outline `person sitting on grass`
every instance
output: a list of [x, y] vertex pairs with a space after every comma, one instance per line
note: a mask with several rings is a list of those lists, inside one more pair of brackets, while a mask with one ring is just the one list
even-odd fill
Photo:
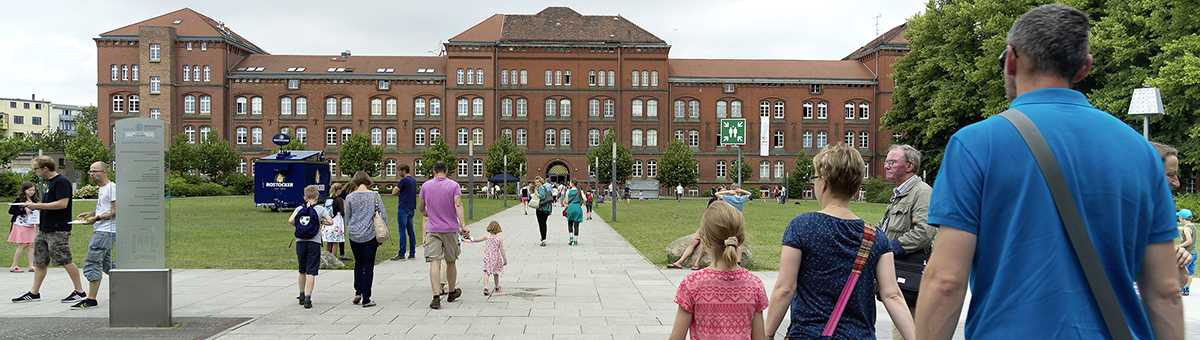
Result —
[[[321, 262], [321, 234], [318, 232], [307, 238], [297, 238], [295, 242], [299, 271], [298, 284], [300, 292], [298, 299], [300, 304], [307, 309], [312, 307], [311, 295], [315, 284], [315, 277], [318, 273]], [[318, 187], [314, 185], [308, 185], [304, 190], [305, 205], [295, 210], [288, 220], [289, 224], [296, 225], [298, 217], [302, 224], [316, 223], [324, 225], [333, 225], [333, 220], [323, 206], [317, 204], [320, 194]], [[314, 210], [320, 221], [307, 221], [311, 215], [297, 216], [301, 211], [308, 209]]]

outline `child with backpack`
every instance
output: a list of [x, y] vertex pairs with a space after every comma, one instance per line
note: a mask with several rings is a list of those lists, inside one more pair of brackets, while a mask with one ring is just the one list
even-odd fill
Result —
[[676, 340], [685, 339], [690, 331], [692, 339], [704, 339], [717, 337], [761, 340], [765, 338], [763, 312], [768, 306], [768, 298], [763, 284], [759, 278], [737, 264], [738, 247], [746, 241], [743, 215], [730, 204], [723, 201], [716, 201], [708, 207], [701, 221], [701, 242], [712, 260], [708, 268], [690, 273], [680, 282], [674, 301], [679, 307], [669, 339]]
[[587, 221], [592, 219], [591, 215], [592, 211], [593, 198], [593, 194], [590, 190], [586, 195], [586, 200], [585, 204], [587, 212], [586, 217]]
[[300, 292], [298, 299], [300, 304], [307, 309], [312, 308], [311, 295], [321, 262], [321, 225], [332, 225], [333, 221], [328, 212], [323, 206], [317, 204], [320, 194], [318, 187], [314, 185], [308, 185], [304, 190], [305, 204], [295, 210], [287, 221], [295, 227], [294, 233], [299, 271], [298, 283]]
[[502, 239], [497, 235], [503, 230], [497, 221], [491, 221], [486, 229], [489, 235], [484, 237], [485, 245], [484, 255], [482, 263], [485, 276], [484, 295], [491, 295], [487, 283], [487, 275], [492, 275], [495, 283], [494, 291], [498, 291], [502, 288], [499, 284], [499, 277], [507, 263], [507, 259]]

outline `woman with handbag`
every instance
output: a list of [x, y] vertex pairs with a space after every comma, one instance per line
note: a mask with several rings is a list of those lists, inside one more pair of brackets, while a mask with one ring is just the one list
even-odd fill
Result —
[[814, 158], [814, 195], [822, 207], [820, 211], [807, 213], [794, 217], [784, 232], [779, 275], [771, 295], [766, 323], [766, 334], [770, 337], [776, 333], [786, 312], [790, 310], [791, 321], [785, 334], [788, 339], [875, 339], [875, 298], [878, 293], [894, 323], [906, 339], [915, 339], [914, 322], [896, 281], [893, 258], [886, 236], [854, 214], [848, 207], [849, 201], [861, 186], [864, 173], [864, 163], [858, 151], [847, 144], [835, 144], [822, 149]]
[[541, 240], [540, 246], [546, 246], [547, 224], [547, 219], [551, 212], [553, 207], [553, 201], [552, 192], [547, 186], [545, 180], [539, 176], [535, 178], [534, 184], [536, 187], [536, 197], [538, 201], [538, 206], [536, 209], [535, 214], [537, 218]]
[[577, 179], [571, 179], [570, 182], [571, 185], [564, 195], [563, 202], [565, 207], [564, 214], [567, 220], [569, 239], [568, 245], [578, 245], [578, 240], [579, 226], [583, 219], [583, 213], [582, 204], [585, 199]]
[[381, 219], [386, 226], [386, 218], [387, 214], [380, 196], [369, 188], [373, 183], [365, 172], [358, 171], [353, 176], [349, 184], [354, 190], [345, 197], [345, 225], [351, 248], [355, 258], [354, 267], [354, 280], [355, 296], [352, 301], [355, 305], [361, 303], [363, 307], [372, 307], [377, 304], [371, 300], [371, 291], [376, 254], [379, 245], [375, 225], [375, 219]]

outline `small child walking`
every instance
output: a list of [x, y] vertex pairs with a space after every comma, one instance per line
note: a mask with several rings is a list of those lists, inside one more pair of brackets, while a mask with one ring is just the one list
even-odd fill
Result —
[[[344, 199], [338, 196], [343, 191], [344, 183], [334, 183], [331, 187], [329, 194], [330, 199], [326, 208], [332, 216], [333, 224], [322, 226], [321, 233], [321, 238], [325, 243], [325, 249], [336, 256], [339, 252], [339, 247], [345, 240], [344, 207]], [[349, 260], [349, 257], [341, 256], [340, 260]]]
[[[316, 276], [321, 263], [321, 238], [319, 225], [333, 225], [333, 220], [323, 206], [317, 204], [320, 194], [317, 185], [309, 185], [304, 190], [305, 204], [295, 210], [287, 221], [297, 227], [295, 244], [299, 270], [298, 282], [300, 293], [298, 298], [300, 305], [307, 309], [312, 308], [312, 302], [311, 298]], [[317, 217], [316, 221], [312, 221], [312, 217]]]
[[680, 283], [674, 300], [679, 306], [669, 340], [683, 340], [690, 331], [692, 339], [729, 338], [760, 340], [766, 339], [764, 325], [763, 312], [768, 306], [768, 298], [761, 280], [737, 264], [737, 254], [739, 247], [746, 239], [742, 214], [730, 204], [722, 201], [716, 201], [708, 207], [701, 221], [701, 243], [708, 252], [712, 261], [709, 267], [689, 274]]
[[[32, 211], [26, 208], [22, 205], [11, 205], [9, 211], [11, 217], [12, 227], [11, 227], [8, 242], [18, 244], [14, 256], [10, 272], [17, 273], [24, 272], [18, 263], [22, 252], [26, 252], [27, 259], [29, 264], [29, 271], [33, 273], [33, 248], [32, 244], [36, 236], [38, 224], [37, 217], [37, 211]], [[37, 203], [36, 190], [32, 182], [26, 182], [21, 186], [14, 203]]]
[[491, 275], [495, 281], [494, 291], [502, 290], [499, 284], [499, 277], [507, 263], [507, 259], [502, 239], [497, 235], [503, 230], [497, 221], [491, 221], [486, 230], [490, 234], [485, 237], [485, 247], [482, 265], [485, 274], [484, 295], [490, 295], [492, 291], [488, 289], [487, 275]]

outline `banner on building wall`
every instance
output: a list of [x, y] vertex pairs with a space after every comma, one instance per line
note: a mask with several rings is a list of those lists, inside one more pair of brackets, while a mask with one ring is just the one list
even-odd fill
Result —
[[770, 139], [769, 130], [769, 117], [765, 116], [760, 116], [760, 156], [769, 156], [769, 137]]

